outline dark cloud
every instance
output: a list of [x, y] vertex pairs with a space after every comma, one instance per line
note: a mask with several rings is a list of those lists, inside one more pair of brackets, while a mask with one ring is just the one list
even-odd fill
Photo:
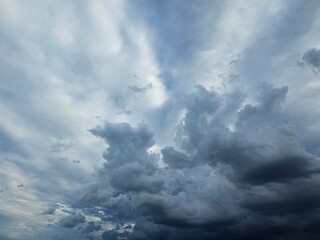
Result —
[[130, 235], [127, 231], [121, 232], [120, 232], [116, 230], [112, 230], [108, 231], [105, 231], [102, 235], [102, 240], [116, 240], [120, 238], [121, 239], [128, 239], [126, 238]]
[[92, 232], [101, 230], [101, 225], [97, 224], [96, 226], [95, 223], [92, 221], [91, 220], [83, 230], [84, 233], [90, 233]]
[[68, 216], [60, 220], [59, 224], [63, 227], [69, 228], [73, 228], [74, 227], [78, 224], [80, 223], [84, 223], [85, 221], [85, 216], [84, 216], [80, 214], [74, 214], [69, 216]]
[[276, 159], [254, 166], [241, 176], [241, 181], [252, 184], [262, 184], [272, 182], [286, 182], [292, 179], [302, 178], [306, 178], [310, 177], [313, 173], [320, 173], [319, 169], [311, 169], [310, 159], [296, 156], [291, 157], [285, 157], [281, 159]]
[[[102, 236], [112, 239], [121, 236], [130, 239], [236, 239], [295, 239], [299, 236], [303, 239], [316, 239], [314, 221], [319, 218], [315, 212], [320, 211], [319, 196], [316, 190], [319, 186], [319, 161], [317, 157], [305, 152], [299, 145], [299, 138], [282, 107], [288, 91], [287, 87], [275, 88], [268, 84], [262, 84], [257, 92], [256, 104], [243, 104], [244, 96], [238, 92], [222, 95], [198, 85], [194, 92], [186, 97], [185, 105], [186, 111], [185, 116], [177, 127], [176, 147], [169, 146], [161, 149], [162, 160], [166, 165], [161, 167], [159, 155], [147, 151], [155, 144], [153, 135], [144, 123], [134, 127], [126, 123], [108, 123], [90, 131], [95, 135], [105, 139], [108, 147], [104, 154], [106, 162], [100, 176], [103, 180], [96, 185], [96, 189], [87, 195], [83, 202], [94, 201], [116, 215], [115, 222], [132, 221], [136, 223], [131, 232], [107, 231]], [[304, 224], [300, 225], [295, 218], [305, 218]]]
[[137, 164], [127, 164], [115, 169], [111, 172], [110, 181], [111, 185], [116, 189], [123, 192], [141, 192], [141, 191], [145, 192], [154, 193], [158, 192], [163, 189], [163, 181], [156, 176], [154, 177], [155, 171], [151, 171], [147, 169], [141, 165]]
[[187, 155], [179, 151], [178, 151], [171, 147], [166, 147], [161, 150], [162, 156], [163, 156], [163, 160], [169, 167], [174, 169], [187, 168], [192, 166], [190, 161]]
[[302, 61], [310, 66], [316, 71], [320, 71], [320, 50], [318, 49], [312, 48], [304, 53], [302, 57]]
[[99, 127], [90, 131], [95, 135], [105, 139], [109, 146], [105, 153], [104, 152], [104, 157], [107, 161], [108, 169], [112, 169], [123, 165], [127, 163], [133, 163], [135, 162], [143, 164], [152, 165], [152, 161], [146, 161], [146, 158], [150, 157], [147, 151], [150, 147], [154, 145], [153, 135], [145, 124], [140, 124], [135, 128], [131, 127], [128, 123], [119, 123], [115, 124], [107, 123], [103, 127]]
[[295, 192], [295, 195], [291, 195], [285, 194], [283, 197], [279, 196], [280, 194], [274, 198], [270, 198], [266, 197], [263, 199], [247, 201], [243, 206], [248, 209], [255, 212], [263, 215], [276, 216], [284, 216], [288, 214], [302, 214], [314, 211], [320, 208], [320, 204], [319, 203], [320, 197], [319, 193], [315, 192], [311, 192], [310, 193], [308, 189], [302, 194], [298, 192]]
[[55, 213], [56, 209], [55, 207], [51, 207], [49, 208], [42, 213], [47, 214], [51, 215]]

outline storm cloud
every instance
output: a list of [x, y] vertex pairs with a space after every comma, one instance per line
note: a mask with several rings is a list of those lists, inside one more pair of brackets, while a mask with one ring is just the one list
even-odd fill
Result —
[[40, 1], [0, 0], [0, 152], [0, 239], [137, 239], [186, 240], [209, 239], [229, 240], [256, 239], [281, 239], [317, 240], [320, 235], [320, 129], [319, 88], [320, 52], [319, 48], [320, 4], [319, 0], [277, 0], [245, 1], [185, 0], [93, 1], [44, 2]]
[[[102, 127], [91, 130], [92, 133], [106, 140], [108, 147], [104, 154], [106, 162], [100, 176], [107, 181], [99, 185], [98, 191], [108, 191], [111, 198], [97, 200], [104, 206], [110, 207], [113, 211], [126, 213], [121, 221], [129, 219], [138, 222], [127, 237], [135, 239], [211, 239], [215, 237], [222, 239], [252, 239], [257, 238], [268, 239], [272, 238], [308, 236], [304, 239], [315, 239], [314, 224], [318, 219], [317, 213], [320, 209], [318, 189], [320, 181], [319, 160], [316, 156], [306, 152], [299, 146], [299, 138], [282, 109], [288, 91], [287, 87], [275, 88], [268, 84], [261, 84], [256, 104], [241, 104], [238, 93], [223, 95], [200, 86], [196, 87], [195, 91], [186, 97], [185, 105], [186, 113], [178, 125], [175, 138], [177, 150], [173, 147], [166, 147], [161, 150], [162, 157], [146, 151], [155, 144], [152, 135], [144, 124], [133, 127], [126, 123], [108, 123]], [[236, 117], [231, 130], [229, 121], [231, 116]], [[298, 218], [305, 219], [303, 224], [296, 222]], [[147, 230], [143, 225], [149, 226]], [[246, 98], [241, 97], [242, 102]]]

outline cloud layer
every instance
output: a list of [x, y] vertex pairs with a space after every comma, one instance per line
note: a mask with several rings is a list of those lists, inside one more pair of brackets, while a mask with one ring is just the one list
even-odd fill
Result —
[[319, 107], [320, 33], [320, 2], [316, 0], [302, 1], [269, 0], [252, 3], [248, 1], [191, 1], [187, 0], [161, 1], [71, 1], [67, 3], [11, 0], [0, 0], [0, 152], [0, 239], [156, 239], [319, 239], [319, 231], [320, 111]]

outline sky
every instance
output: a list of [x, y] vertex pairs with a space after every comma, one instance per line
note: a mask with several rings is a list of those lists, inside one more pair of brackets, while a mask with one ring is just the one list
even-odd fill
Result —
[[30, 239], [51, 240], [61, 239], [194, 240], [203, 239], [232, 240], [256, 239], [265, 240], [317, 240], [320, 233], [320, 0], [280, 0], [243, 1], [187, 0], [47, 1], [0, 0], [0, 239]]

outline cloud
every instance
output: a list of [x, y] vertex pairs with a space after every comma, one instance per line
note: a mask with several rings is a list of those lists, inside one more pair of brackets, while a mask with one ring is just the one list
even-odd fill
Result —
[[157, 176], [153, 176], [154, 171], [149, 171], [142, 166], [138, 164], [127, 164], [113, 170], [110, 177], [110, 182], [113, 187], [118, 190], [122, 192], [139, 192], [143, 191], [152, 193], [159, 192], [163, 187], [163, 183], [162, 179], [157, 179]]
[[129, 86], [129, 89], [136, 93], [144, 93], [150, 89], [152, 89], [152, 84], [150, 84], [145, 87], [137, 87], [136, 85], [132, 86]]
[[88, 233], [96, 231], [99, 231], [101, 229], [101, 225], [95, 225], [95, 224], [92, 220], [90, 223], [89, 221], [87, 225], [83, 230], [84, 233]]
[[262, 184], [270, 182], [277, 182], [281, 183], [289, 181], [293, 179], [310, 177], [313, 173], [319, 173], [319, 169], [312, 169], [310, 165], [310, 159], [306, 158], [298, 157], [296, 156], [292, 157], [288, 156], [290, 157], [285, 157], [281, 159], [276, 159], [276, 160], [261, 164], [255, 167], [253, 167], [241, 176], [241, 181], [253, 184]]
[[71, 215], [64, 218], [59, 221], [61, 222], [59, 222], [62, 227], [71, 228], [75, 227], [76, 225], [80, 223], [84, 223], [85, 221], [85, 216], [84, 216], [80, 214], [73, 214], [75, 215]]
[[320, 71], [320, 50], [314, 49], [316, 48], [312, 48], [304, 53], [302, 57], [302, 61], [309, 65], [312, 68], [316, 71]]
[[165, 147], [165, 148], [161, 150], [161, 151], [163, 158], [164, 163], [168, 164], [169, 167], [174, 169], [187, 168], [192, 166], [190, 161], [187, 155], [183, 153], [178, 151], [171, 147]]
[[[100, 176], [106, 181], [98, 184], [99, 191], [108, 191], [110, 197], [102, 198], [96, 195], [90, 195], [111, 210], [124, 215], [118, 215], [120, 222], [130, 219], [137, 222], [132, 233], [125, 233], [129, 239], [209, 239], [215, 237], [220, 239], [267, 238], [302, 234], [306, 236], [313, 236], [311, 229], [316, 218], [312, 211], [319, 211], [318, 196], [315, 189], [319, 184], [319, 159], [300, 148], [298, 137], [281, 107], [284, 102], [288, 91], [287, 87], [275, 88], [268, 84], [262, 84], [256, 99], [256, 104], [241, 104], [235, 96], [243, 96], [238, 93], [222, 95], [212, 90], [208, 90], [202, 86], [197, 86], [194, 92], [187, 96], [185, 103], [186, 112], [181, 122], [177, 127], [176, 143], [180, 150], [168, 146], [161, 150], [164, 166], [155, 164], [160, 161], [159, 156], [154, 156], [147, 150], [156, 144], [146, 125], [131, 126], [125, 123], [108, 124], [90, 131], [95, 135], [104, 138], [109, 146], [104, 154], [106, 162]], [[298, 227], [294, 218], [303, 217], [309, 220], [298, 231], [292, 230]], [[237, 116], [233, 128], [228, 127], [231, 116]], [[111, 236], [117, 236], [114, 230]], [[142, 227], [150, 225], [147, 229]]]
[[[311, 0], [307, 2], [274, 0], [256, 2], [220, 1], [140, 1], [133, 3], [125, 0], [83, 3], [72, 1], [67, 3], [31, 1], [27, 3], [14, 1], [0, 1], [0, 94], [0, 192], [1, 238], [18, 239], [155, 239], [316, 239], [319, 234], [319, 193], [320, 113], [318, 103], [320, 85], [316, 74], [319, 70], [319, 1]], [[314, 70], [296, 66], [298, 61]]]
[[107, 142], [109, 146], [107, 150], [104, 154], [104, 158], [108, 160], [107, 165], [112, 169], [116, 167], [119, 167], [126, 163], [138, 162], [139, 163], [147, 163], [144, 158], [150, 155], [146, 152], [150, 147], [154, 145], [153, 135], [145, 124], [140, 124], [135, 128], [131, 127], [128, 123], [120, 123], [114, 124], [108, 123], [103, 126], [95, 129], [90, 130], [93, 134], [102, 138]]
[[[101, 116], [102, 120], [135, 121], [150, 108], [156, 108], [165, 102], [166, 95], [158, 76], [158, 67], [148, 40], [146, 30], [135, 16], [131, 14], [125, 2], [112, 3], [112, 1], [104, 3], [95, 2], [80, 5], [74, 0], [66, 5], [58, 3], [40, 3], [32, 0], [28, 5], [18, 1], [0, 1], [0, 39], [0, 49], [4, 53], [0, 58], [0, 112], [1, 118], [0, 123], [1, 189], [10, 189], [6, 195], [16, 199], [24, 199], [24, 206], [15, 208], [23, 215], [29, 216], [29, 221], [14, 214], [16, 223], [23, 221], [30, 222], [37, 221], [35, 216], [46, 208], [37, 202], [50, 205], [56, 202], [72, 202], [78, 196], [77, 192], [103, 163], [100, 151], [104, 143], [87, 131], [102, 122], [93, 116]], [[146, 86], [151, 83], [153, 88], [137, 97], [127, 86]], [[28, 187], [28, 191], [20, 192], [16, 197], [15, 186], [22, 183]], [[12, 210], [11, 206], [20, 203], [7, 201], [5, 206], [0, 209], [1, 213], [7, 213], [7, 209]], [[22, 238], [19, 234], [26, 237], [30, 236], [21, 230], [16, 232], [16, 238]], [[9, 232], [8, 227], [3, 227], [0, 232]], [[36, 231], [35, 224], [29, 234]], [[47, 225], [47, 219], [39, 223]], [[140, 78], [131, 78], [136, 74]], [[107, 100], [115, 98], [114, 102]]]

